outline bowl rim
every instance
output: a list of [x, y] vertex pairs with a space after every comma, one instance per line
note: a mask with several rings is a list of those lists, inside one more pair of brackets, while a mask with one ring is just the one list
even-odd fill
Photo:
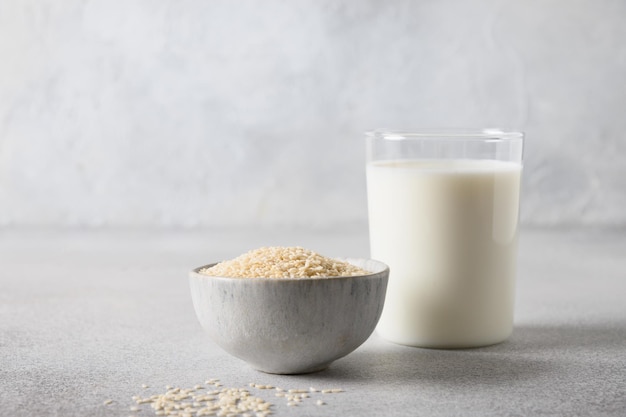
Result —
[[389, 275], [389, 266], [383, 262], [375, 259], [365, 258], [356, 258], [351, 257], [347, 258], [331, 258], [331, 259], [349, 263], [353, 265], [353, 261], [372, 261], [378, 264], [382, 269], [364, 275], [344, 276], [318, 277], [298, 277], [294, 278], [284, 277], [255, 277], [251, 278], [216, 276], [201, 274], [200, 270], [214, 266], [219, 262], [212, 263], [194, 268], [189, 273], [190, 278], [212, 279], [225, 280], [242, 280], [248, 282], [299, 282], [322, 281], [344, 281], [350, 279], [362, 279], [383, 277]]

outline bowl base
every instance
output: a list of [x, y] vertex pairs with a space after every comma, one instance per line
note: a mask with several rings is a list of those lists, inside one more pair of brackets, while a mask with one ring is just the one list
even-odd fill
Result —
[[328, 368], [332, 362], [331, 362], [320, 365], [317, 365], [312, 367], [300, 369], [288, 370], [268, 370], [259, 368], [253, 366], [254, 369], [261, 372], [269, 374], [282, 375], [291, 375], [308, 374], [322, 371]]

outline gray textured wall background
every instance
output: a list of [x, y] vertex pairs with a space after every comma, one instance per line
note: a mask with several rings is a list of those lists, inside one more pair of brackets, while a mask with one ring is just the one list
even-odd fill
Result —
[[379, 127], [501, 127], [525, 130], [527, 134], [522, 220], [527, 224], [626, 224], [626, 2], [621, 0], [441, 1], [312, 1], [108, 0], [1, 0], [0, 5], [0, 225], [97, 226], [325, 226], [365, 224], [366, 215], [363, 130]]

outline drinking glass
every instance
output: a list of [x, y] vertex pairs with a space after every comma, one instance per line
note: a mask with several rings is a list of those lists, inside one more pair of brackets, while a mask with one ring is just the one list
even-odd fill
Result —
[[390, 274], [385, 305], [376, 331], [384, 338], [403, 345], [438, 348], [460, 348], [484, 346], [501, 342], [511, 335], [513, 324], [519, 206], [523, 140], [523, 133], [490, 129], [457, 131], [400, 131], [376, 130], [367, 134], [367, 164], [366, 169], [371, 257], [389, 264]]

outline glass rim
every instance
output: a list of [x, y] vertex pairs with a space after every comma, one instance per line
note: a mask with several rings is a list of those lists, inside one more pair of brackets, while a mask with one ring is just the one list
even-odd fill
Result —
[[408, 129], [404, 130], [386, 129], [377, 129], [365, 132], [367, 138], [398, 141], [415, 139], [424, 140], [466, 140], [489, 141], [510, 141], [523, 140], [524, 133], [519, 131], [511, 131], [494, 128], [476, 129], [450, 129], [435, 128], [431, 129]]

